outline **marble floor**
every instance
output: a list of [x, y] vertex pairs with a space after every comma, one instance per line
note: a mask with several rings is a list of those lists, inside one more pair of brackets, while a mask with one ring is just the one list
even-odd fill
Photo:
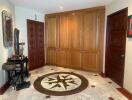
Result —
[[[25, 80], [29, 81], [29, 80], [31, 81], [31, 85], [30, 88], [25, 89], [18, 91], [14, 91], [12, 87], [9, 88], [4, 94], [5, 95], [0, 96], [0, 100], [128, 100], [125, 96], [120, 93], [116, 88], [120, 88], [120, 86], [119, 86], [111, 80], [110, 79], [101, 77], [99, 74], [90, 72], [83, 71], [71, 69], [59, 67], [53, 66], [45, 66], [42, 68], [38, 69], [31, 72], [31, 76], [27, 79]], [[62, 96], [55, 96], [43, 94], [39, 92], [34, 88], [33, 84], [36, 79], [41, 76], [49, 73], [53, 73], [54, 72], [73, 72], [79, 74], [83, 76], [88, 80], [89, 84], [87, 88], [79, 93], [73, 94], [74, 95]]]

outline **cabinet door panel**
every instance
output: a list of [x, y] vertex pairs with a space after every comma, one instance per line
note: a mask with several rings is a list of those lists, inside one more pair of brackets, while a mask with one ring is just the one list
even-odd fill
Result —
[[61, 66], [66, 67], [67, 65], [67, 52], [62, 50], [58, 50], [56, 54], [56, 62], [58, 66]]
[[47, 64], [54, 65], [56, 65], [56, 50], [54, 49], [47, 49], [47, 53], [46, 60]]
[[80, 69], [81, 67], [81, 55], [80, 51], [69, 51], [67, 57], [67, 61], [68, 65], [72, 68], [76, 68]]
[[67, 15], [62, 15], [60, 16], [59, 25], [59, 47], [62, 48], [68, 48], [68, 39], [69, 41], [68, 36], [68, 19]]
[[69, 15], [69, 25], [68, 23], [69, 27], [68, 29], [69, 37], [69, 43], [70, 41], [69, 45], [70, 43], [70, 48], [73, 49], [80, 49], [81, 47], [81, 40], [82, 26], [82, 15], [77, 13]]
[[47, 37], [47, 46], [50, 47], [56, 47], [56, 34], [57, 26], [56, 17], [51, 17], [53, 18], [49, 18], [46, 20], [47, 24], [47, 29], [46, 33]]
[[96, 53], [83, 52], [82, 55], [82, 69], [87, 70], [93, 71], [97, 71], [98, 69], [97, 70], [98, 64], [98, 54]]
[[97, 16], [96, 12], [88, 12], [90, 13], [85, 13], [83, 16], [83, 40], [82, 38], [83, 42], [83, 50], [94, 51], [97, 49], [97, 43], [98, 39], [97, 32]]

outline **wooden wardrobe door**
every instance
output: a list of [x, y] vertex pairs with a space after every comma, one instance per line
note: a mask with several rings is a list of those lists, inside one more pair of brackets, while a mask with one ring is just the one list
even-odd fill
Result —
[[96, 11], [93, 11], [84, 13], [83, 18], [83, 31], [82, 48], [83, 46], [81, 53], [82, 51], [82, 68], [86, 70], [95, 71], [97, 71], [98, 59], [98, 54], [97, 49], [98, 43], [97, 45], [98, 41], [97, 26], [97, 13]]
[[67, 14], [65, 15], [60, 15], [59, 22], [59, 48], [64, 49], [70, 48], [69, 47], [68, 40], [69, 42], [68, 33], [68, 18]]
[[59, 47], [56, 52], [56, 63], [58, 66], [62, 66], [66, 67], [67, 65], [67, 54], [69, 46], [69, 42], [68, 44], [69, 40], [68, 35], [68, 17], [66, 13], [66, 15], [64, 14], [65, 15], [60, 15], [59, 18], [58, 24], [59, 22], [59, 28], [58, 41], [57, 41], [59, 45]]
[[29, 65], [29, 69], [32, 70], [43, 66], [44, 64], [44, 24], [41, 22], [39, 22], [31, 20], [27, 20], [27, 24], [28, 38], [28, 51]]
[[83, 50], [94, 51], [98, 50], [97, 49], [97, 44], [98, 40], [97, 33], [97, 12], [95, 11], [90, 11], [92, 12], [84, 13], [83, 18]]
[[69, 48], [70, 50], [67, 56], [68, 56], [68, 59], [67, 57], [69, 65], [74, 68], [81, 68], [81, 55], [80, 51], [81, 47], [81, 40], [82, 26], [82, 15], [79, 13], [71, 13], [70, 15], [69, 13], [68, 19], [68, 23], [69, 21], [68, 26], [69, 40]]
[[81, 49], [81, 40], [82, 26], [82, 15], [79, 13], [72, 13], [74, 14], [70, 14], [69, 17], [68, 22], [69, 20], [68, 27], [69, 25], [68, 29], [69, 37], [69, 41], [70, 49], [79, 50]]
[[52, 48], [56, 48], [56, 32], [57, 28], [57, 24], [56, 20], [57, 22], [56, 17], [50, 17], [52, 18], [48, 18], [46, 19], [46, 23], [47, 27], [46, 25], [47, 29], [46, 31], [47, 35], [46, 33], [47, 38], [46, 36], [47, 41], [47, 45], [46, 43], [47, 47]]
[[57, 20], [56, 16], [53, 16], [46, 19], [46, 30], [47, 28], [46, 33], [46, 52], [47, 52], [46, 56], [47, 54], [46, 59], [46, 63], [52, 65], [56, 65], [56, 53], [57, 41], [56, 43], [57, 39], [57, 36], [56, 38], [57, 32]]

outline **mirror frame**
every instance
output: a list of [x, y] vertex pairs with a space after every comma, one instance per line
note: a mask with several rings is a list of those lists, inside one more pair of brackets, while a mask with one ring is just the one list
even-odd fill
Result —
[[[5, 48], [10, 47], [12, 47], [13, 43], [13, 26], [12, 17], [10, 13], [5, 10], [3, 10], [2, 13], [2, 23], [3, 37], [3, 44]], [[10, 29], [10, 32], [8, 32], [7, 25], [7, 20], [5, 19], [9, 19], [11, 21], [10, 24], [9, 28], [10, 27], [9, 31]]]

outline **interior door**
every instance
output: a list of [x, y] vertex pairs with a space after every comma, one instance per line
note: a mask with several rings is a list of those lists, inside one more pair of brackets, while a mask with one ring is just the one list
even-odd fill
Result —
[[44, 23], [40, 22], [36, 22], [36, 29], [35, 27], [36, 31], [36, 49], [37, 47], [36, 54], [37, 65], [36, 68], [38, 68], [44, 66], [44, 62], [45, 64], [44, 59]]
[[106, 76], [110, 77], [110, 78], [121, 86], [123, 86], [124, 70], [125, 54], [126, 35], [127, 29], [127, 14], [128, 10], [126, 9], [124, 9], [108, 16], [107, 23], [107, 43], [106, 48], [107, 46], [106, 51]]
[[44, 66], [44, 23], [31, 20], [27, 20], [27, 24], [28, 38], [28, 49], [29, 65], [29, 69], [31, 70]]

